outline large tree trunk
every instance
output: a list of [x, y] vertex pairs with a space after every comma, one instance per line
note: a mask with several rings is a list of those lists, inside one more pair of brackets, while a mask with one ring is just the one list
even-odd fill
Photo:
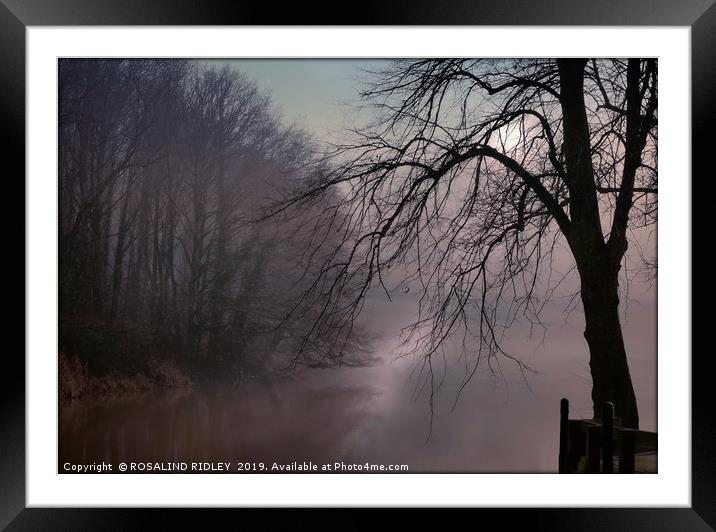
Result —
[[604, 240], [600, 218], [591, 155], [591, 146], [585, 106], [583, 83], [586, 60], [578, 59], [559, 59], [561, 100], [564, 122], [564, 151], [567, 173], [565, 180], [569, 189], [571, 224], [566, 236], [575, 259], [581, 280], [581, 292], [586, 322], [585, 335], [590, 351], [590, 366], [592, 378], [592, 395], [595, 417], [599, 416], [603, 401], [610, 401], [614, 403], [617, 416], [621, 417], [623, 425], [638, 429], [638, 412], [627, 360], [618, 311], [618, 274], [624, 249], [613, 252]]
[[637, 405], [629, 369], [619, 316], [618, 277], [618, 270], [600, 267], [600, 261], [593, 261], [580, 267], [581, 281], [581, 296], [584, 308], [585, 320], [585, 328], [584, 335], [589, 347], [592, 382], [592, 398], [595, 417], [601, 417], [601, 406], [604, 401], [611, 401], [615, 406], [616, 416], [621, 417], [622, 425], [633, 428], [638, 428], [639, 424]]

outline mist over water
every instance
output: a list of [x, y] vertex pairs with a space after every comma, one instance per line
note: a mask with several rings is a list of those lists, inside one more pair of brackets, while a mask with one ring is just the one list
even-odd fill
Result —
[[[525, 382], [516, 368], [502, 361], [503, 374], [492, 375], [485, 365], [471, 380], [454, 403], [465, 372], [464, 362], [447, 360], [444, 378], [435, 395], [430, 429], [429, 389], [419, 387], [416, 357], [399, 357], [397, 332], [414, 317], [415, 297], [405, 296], [389, 301], [376, 297], [366, 309], [365, 326], [383, 333], [374, 347], [382, 359], [371, 367], [304, 370], [288, 378], [273, 380], [250, 379], [235, 388], [224, 386], [199, 386], [189, 391], [94, 403], [74, 402], [60, 409], [60, 462], [125, 461], [238, 461], [291, 463], [297, 461], [391, 464], [407, 464], [411, 472], [556, 472], [560, 397], [570, 398], [572, 418], [592, 416], [587, 348], [581, 334], [582, 324], [577, 314], [566, 324], [551, 326], [542, 346], [539, 339], [532, 351], [521, 350], [522, 359], [538, 372]], [[643, 430], [656, 431], [655, 309], [651, 306], [629, 315], [624, 328], [638, 400]]]

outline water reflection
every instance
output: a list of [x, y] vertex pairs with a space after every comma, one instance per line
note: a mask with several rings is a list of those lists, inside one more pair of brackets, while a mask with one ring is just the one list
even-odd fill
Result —
[[352, 436], [364, 428], [376, 391], [371, 388], [333, 387], [316, 390], [294, 380], [277, 383], [249, 383], [238, 389], [227, 387], [201, 387], [190, 391], [89, 404], [83, 401], [63, 404], [60, 409], [59, 462], [86, 463], [100, 461], [115, 463], [126, 461], [291, 461], [298, 460], [331, 461], [342, 458], [350, 449]]

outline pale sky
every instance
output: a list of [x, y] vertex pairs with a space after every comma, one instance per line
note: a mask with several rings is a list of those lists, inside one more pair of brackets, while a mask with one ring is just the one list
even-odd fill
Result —
[[213, 64], [225, 64], [235, 67], [257, 83], [259, 89], [270, 92], [274, 103], [287, 123], [295, 122], [319, 138], [324, 138], [338, 130], [343, 130], [345, 125], [345, 103], [355, 102], [361, 78], [366, 78], [365, 71], [378, 68], [386, 64], [389, 60], [373, 59], [218, 59], [207, 61]]

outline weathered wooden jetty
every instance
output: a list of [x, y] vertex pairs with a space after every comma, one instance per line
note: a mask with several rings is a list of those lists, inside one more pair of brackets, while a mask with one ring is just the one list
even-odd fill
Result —
[[600, 418], [586, 419], [569, 419], [569, 401], [564, 397], [560, 404], [559, 473], [657, 473], [658, 454], [657, 433], [622, 427], [620, 418], [615, 415], [614, 405], [606, 401], [602, 406]]

